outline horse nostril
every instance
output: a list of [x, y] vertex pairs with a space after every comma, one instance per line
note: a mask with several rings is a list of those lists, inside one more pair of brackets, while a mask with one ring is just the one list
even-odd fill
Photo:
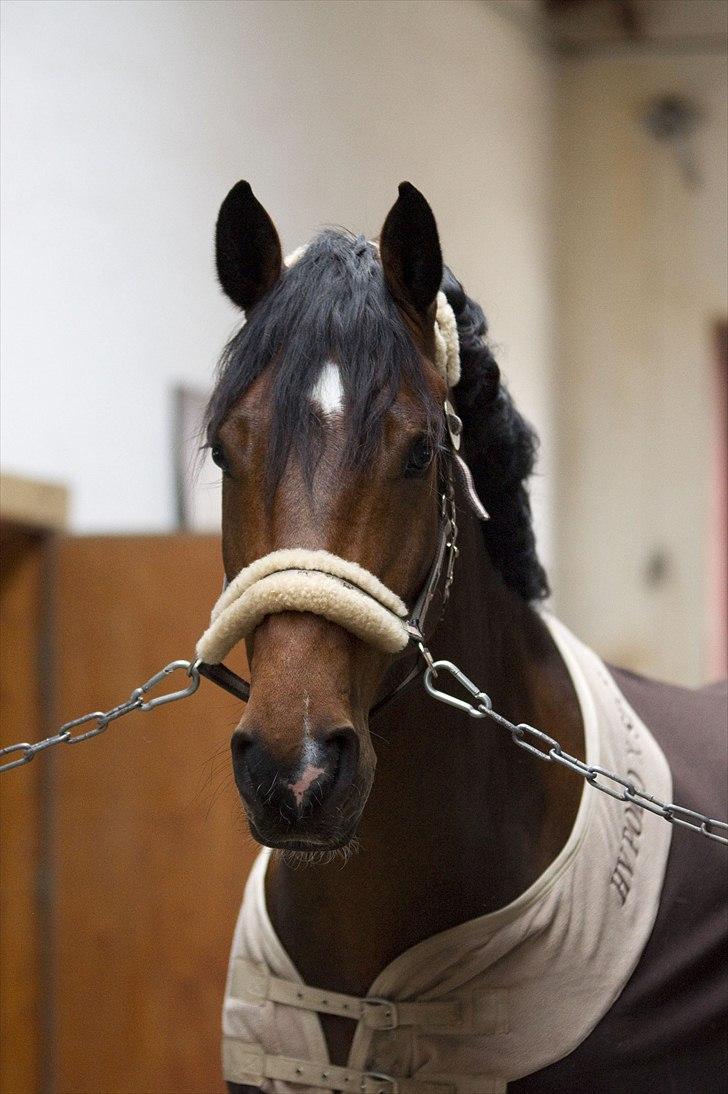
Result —
[[265, 753], [257, 739], [237, 728], [232, 736], [230, 744], [234, 779], [239, 792], [246, 800], [259, 796], [255, 791], [256, 786], [265, 778], [265, 772], [261, 771], [261, 762], [265, 763]]
[[340, 725], [337, 729], [328, 731], [320, 739], [321, 743], [327, 754], [331, 757], [332, 775], [354, 751], [357, 745], [357, 736], [352, 725]]
[[319, 740], [327, 758], [327, 765], [332, 785], [346, 779], [352, 780], [355, 774], [358, 757], [358, 739], [352, 726], [343, 726], [328, 732]]
[[231, 740], [231, 748], [233, 764], [236, 768], [245, 764], [246, 754], [252, 743], [252, 740], [246, 736], [238, 729], [233, 734]]

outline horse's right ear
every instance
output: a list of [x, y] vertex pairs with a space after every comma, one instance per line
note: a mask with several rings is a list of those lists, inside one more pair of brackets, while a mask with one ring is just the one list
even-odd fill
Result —
[[237, 306], [246, 311], [255, 305], [279, 278], [282, 266], [282, 252], [278, 235], [270, 216], [255, 197], [248, 181], [239, 181], [230, 191], [221, 206], [216, 226], [216, 259], [218, 278], [225, 293]]

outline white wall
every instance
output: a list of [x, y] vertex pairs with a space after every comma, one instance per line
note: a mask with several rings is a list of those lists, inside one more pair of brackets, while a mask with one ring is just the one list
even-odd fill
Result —
[[[667, 679], [694, 685], [709, 676], [707, 637], [711, 606], [708, 575], [710, 454], [715, 322], [728, 316], [726, 90], [728, 75], [725, 56], [621, 56], [565, 62], [560, 72], [560, 202], [556, 233], [559, 257], [559, 353], [557, 371], [559, 457], [556, 559], [557, 608], [578, 633], [610, 659]], [[638, 123], [639, 115], [653, 96], [668, 93], [684, 95], [704, 110], [704, 122], [692, 145], [704, 182], [697, 189], [688, 189], [670, 149], [656, 144]], [[656, 551], [668, 562], [662, 581], [650, 582], [646, 572]]]
[[[73, 491], [73, 523], [77, 530], [166, 529], [174, 519], [168, 414], [171, 385], [180, 381], [207, 387], [217, 353], [237, 320], [214, 282], [211, 240], [218, 205], [232, 182], [246, 176], [277, 222], [285, 245], [292, 248], [329, 221], [376, 234], [403, 178], [411, 179], [429, 197], [439, 219], [446, 258], [486, 308], [507, 376], [520, 403], [550, 440], [551, 310], [549, 249], [553, 108], [552, 68], [502, 13], [475, 0], [389, 0], [273, 2], [10, 0], [4, 5], [2, 173], [4, 210], [2, 462], [8, 470], [67, 481]], [[547, 539], [548, 476], [536, 485], [541, 525]]]

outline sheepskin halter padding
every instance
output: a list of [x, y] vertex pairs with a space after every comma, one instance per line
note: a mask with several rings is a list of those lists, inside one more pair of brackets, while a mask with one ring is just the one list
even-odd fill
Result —
[[444, 292], [440, 290], [437, 296], [437, 308], [435, 322], [435, 364], [438, 370], [445, 380], [449, 388], [456, 386], [460, 379], [460, 361], [459, 338], [456, 318]]
[[360, 565], [323, 550], [284, 549], [272, 552], [245, 567], [226, 588], [213, 608], [210, 625], [197, 644], [197, 658], [208, 664], [219, 664], [238, 642], [252, 633], [267, 615], [288, 611], [309, 612], [323, 617], [343, 627], [362, 640], [387, 653], [399, 653], [409, 642], [409, 633], [406, 626], [407, 609], [402, 600], [373, 574]]

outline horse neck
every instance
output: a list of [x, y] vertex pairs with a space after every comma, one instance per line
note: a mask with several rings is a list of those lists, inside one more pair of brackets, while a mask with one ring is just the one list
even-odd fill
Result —
[[[417, 682], [371, 721], [377, 759], [377, 777], [359, 829], [360, 848], [343, 869], [340, 862], [293, 870], [278, 861], [269, 875], [268, 894], [273, 922], [301, 971], [325, 987], [364, 991], [386, 963], [421, 939], [506, 904], [526, 888], [551, 861], [567, 838], [578, 806], [578, 787], [562, 777], [569, 773], [533, 759], [514, 746], [509, 734], [488, 719], [478, 720], [429, 698]], [[546, 627], [536, 613], [504, 585], [488, 559], [479, 525], [461, 503], [460, 554], [449, 603], [430, 643], [434, 657], [452, 660], [492, 698], [494, 709], [512, 719], [556, 730], [565, 748], [576, 756], [583, 753], [580, 714], [571, 683]]]

